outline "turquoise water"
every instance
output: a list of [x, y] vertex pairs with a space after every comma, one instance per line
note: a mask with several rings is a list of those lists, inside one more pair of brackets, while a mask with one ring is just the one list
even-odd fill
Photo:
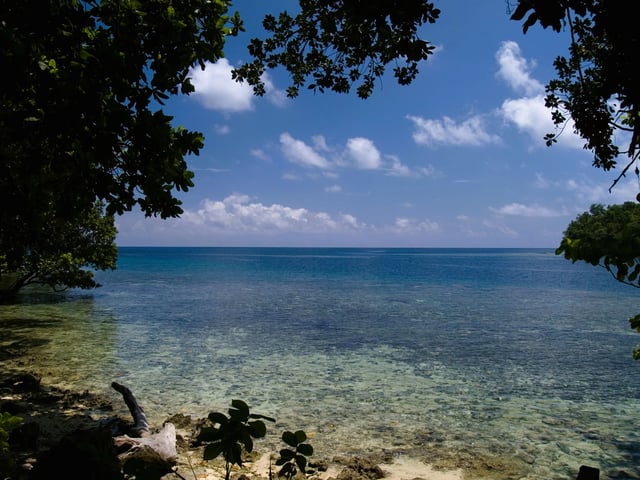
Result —
[[245, 399], [253, 411], [278, 418], [274, 436], [285, 429], [304, 429], [312, 434], [317, 455], [352, 454], [385, 450], [444, 466], [469, 468], [476, 478], [572, 479], [582, 463], [602, 469], [601, 478], [640, 478], [640, 442], [636, 421], [640, 403], [640, 365], [630, 355], [640, 337], [630, 329], [626, 319], [640, 312], [640, 291], [616, 283], [603, 269], [565, 261], [550, 250], [202, 248], [121, 248], [117, 271], [96, 274], [103, 287], [91, 292], [75, 291], [60, 295], [25, 295], [20, 306], [0, 306], [0, 330], [6, 342], [30, 342], [35, 350], [28, 366], [45, 373], [45, 381], [107, 394], [122, 403], [109, 386], [114, 379], [132, 389], [153, 421], [159, 422], [172, 413], [186, 413], [200, 417], [212, 410], [225, 411], [233, 398]]

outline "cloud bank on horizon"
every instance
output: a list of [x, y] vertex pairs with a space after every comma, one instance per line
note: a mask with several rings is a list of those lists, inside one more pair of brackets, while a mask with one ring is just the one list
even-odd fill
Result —
[[[496, 45], [488, 84], [477, 91], [491, 91], [491, 102], [462, 99], [463, 111], [454, 101], [461, 90], [459, 82], [439, 105], [413, 90], [415, 101], [395, 100], [400, 87], [374, 93], [386, 100], [363, 102], [337, 95], [310, 95], [293, 100], [287, 99], [274, 76], [265, 76], [266, 98], [254, 97], [250, 87], [231, 80], [231, 63], [226, 59], [191, 72], [196, 93], [178, 106], [180, 114], [188, 118], [199, 115], [200, 129], [207, 131], [207, 160], [192, 160], [197, 188], [183, 196], [185, 213], [177, 220], [144, 219], [138, 214], [128, 214], [117, 219], [119, 245], [386, 246], [446, 246], [555, 247], [569, 221], [594, 203], [617, 203], [634, 199], [639, 186], [628, 180], [609, 193], [610, 178], [590, 166], [591, 158], [569, 124], [553, 148], [544, 146], [544, 135], [555, 130], [544, 102], [544, 84], [534, 76], [536, 62], [525, 57], [518, 43], [509, 39]], [[446, 44], [437, 51], [437, 64], [447, 56]], [[436, 76], [435, 69], [424, 68], [422, 75]]]

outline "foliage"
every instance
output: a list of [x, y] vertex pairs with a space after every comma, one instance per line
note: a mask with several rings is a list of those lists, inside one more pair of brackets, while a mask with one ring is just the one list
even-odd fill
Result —
[[294, 433], [289, 431], [282, 432], [282, 441], [292, 448], [287, 448], [280, 450], [280, 458], [276, 461], [276, 465], [283, 467], [278, 471], [278, 476], [284, 477], [289, 480], [296, 476], [298, 470], [304, 474], [306, 471], [307, 457], [313, 455], [313, 448], [310, 444], [306, 443], [307, 437], [306, 432], [299, 430]]
[[47, 285], [55, 289], [72, 287], [79, 288], [92, 288], [98, 286], [93, 277], [93, 271], [84, 267], [103, 270], [116, 268], [117, 248], [115, 244], [116, 230], [113, 216], [105, 215], [103, 205], [97, 201], [91, 209], [74, 217], [60, 218], [50, 212], [40, 212], [47, 225], [36, 231], [27, 229], [28, 225], [23, 226], [21, 231], [24, 236], [20, 241], [11, 242], [7, 240], [10, 235], [17, 235], [16, 232], [1, 232], [0, 237], [0, 244], [14, 244], [14, 249], [8, 257], [0, 258], [0, 297], [11, 297], [26, 285], [35, 284]]
[[[629, 7], [625, 2], [614, 2], [602, 0], [519, 0], [511, 18], [515, 20], [523, 20], [523, 31], [538, 23], [545, 28], [550, 27], [557, 32], [567, 27], [571, 35], [571, 43], [568, 57], [558, 56], [554, 63], [558, 78], [551, 81], [547, 86], [546, 104], [551, 110], [554, 123], [562, 130], [569, 116], [574, 122], [575, 130], [586, 142], [584, 147], [594, 153], [594, 166], [608, 170], [616, 166], [616, 159], [619, 154], [626, 153], [628, 160], [614, 186], [634, 164], [636, 176], [640, 173], [636, 164], [640, 153], [640, 121], [640, 72], [637, 68], [637, 53], [640, 48], [640, 32], [637, 27], [635, 16], [630, 14]], [[557, 134], [548, 134], [546, 138], [548, 146], [557, 141]], [[618, 139], [628, 143], [626, 147], [617, 145]]]
[[[115, 215], [138, 206], [148, 216], [175, 217], [183, 211], [173, 191], [186, 191], [194, 184], [184, 156], [198, 154], [203, 145], [203, 135], [172, 124], [172, 118], [162, 111], [163, 101], [172, 95], [192, 93], [193, 88], [188, 75], [192, 67], [221, 59], [226, 36], [237, 33], [242, 27], [239, 17], [226, 15], [231, 0], [142, 1], [132, 0], [27, 0], [19, 2], [0, 0], [0, 70], [7, 73], [0, 94], [0, 253], [4, 272], [17, 269], [17, 286], [37, 280], [43, 283], [85, 287], [93, 285], [90, 272], [80, 273], [82, 262], [100, 268], [113, 268], [115, 251], [108, 229]], [[104, 202], [107, 213], [99, 227], [93, 209], [96, 200]], [[105, 238], [94, 237], [98, 252], [89, 255], [87, 241], [94, 229]], [[90, 222], [81, 234], [83, 218]], [[71, 226], [71, 235], [64, 235], [65, 226]]]
[[323, 92], [327, 90], [342, 93], [348, 93], [352, 85], [357, 83], [357, 95], [364, 99], [371, 95], [377, 78], [382, 77], [388, 64], [395, 61], [394, 76], [401, 85], [411, 84], [418, 72], [418, 63], [433, 53], [434, 46], [418, 37], [418, 27], [426, 23], [433, 23], [438, 19], [440, 12], [433, 3], [423, 0], [405, 0], [401, 2], [384, 0], [300, 0], [300, 11], [294, 16], [282, 11], [278, 17], [267, 15], [263, 22], [263, 28], [271, 35], [265, 39], [253, 38], [248, 48], [253, 60], [234, 71], [235, 79], [248, 81], [259, 96], [265, 92], [261, 77], [266, 68], [284, 67], [291, 76], [292, 84], [288, 89], [288, 96], [295, 97], [304, 85], [315, 91]]
[[45, 3], [33, 0], [18, 2], [0, 0], [0, 35], [4, 43], [0, 56], [0, 71], [9, 72], [0, 94], [0, 191], [3, 197], [2, 226], [7, 228], [18, 219], [24, 219], [43, 211], [63, 216], [91, 206], [96, 198], [105, 201], [108, 214], [122, 213], [138, 205], [147, 215], [176, 216], [181, 213], [180, 202], [172, 194], [173, 189], [187, 191], [193, 184], [184, 156], [199, 153], [203, 139], [200, 133], [171, 125], [171, 119], [159, 106], [171, 95], [192, 93], [193, 88], [188, 76], [190, 67], [222, 57], [225, 37], [241, 28], [238, 17], [231, 19], [226, 15], [230, 0], [149, 1], [121, 0], [50, 0]]
[[205, 460], [210, 460], [222, 455], [225, 460], [226, 470], [226, 480], [229, 480], [232, 465], [236, 464], [242, 468], [242, 451], [249, 453], [253, 451], [253, 439], [263, 438], [266, 434], [266, 426], [262, 420], [275, 422], [275, 419], [258, 414], [251, 414], [248, 406], [243, 400], [232, 400], [231, 406], [228, 410], [228, 418], [224, 413], [212, 412], [207, 416], [211, 425], [201, 429], [197, 437], [197, 443], [207, 443], [203, 455]]
[[593, 265], [600, 265], [612, 274], [618, 281], [640, 288], [640, 204], [632, 202], [627, 202], [621, 205], [613, 205], [606, 207], [600, 204], [592, 205], [589, 211], [578, 216], [567, 228], [556, 254], [564, 254], [564, 257], [574, 262], [580, 260], [584, 261]]
[[[578, 216], [566, 229], [560, 245], [555, 254], [562, 255], [573, 262], [584, 261], [590, 264], [603, 267], [618, 281], [625, 284], [640, 288], [640, 204], [632, 202], [627, 202], [621, 205], [613, 205], [606, 207], [599, 204], [592, 205], [589, 211]], [[631, 327], [640, 333], [640, 314], [630, 319]], [[634, 358], [640, 359], [640, 347], [634, 351]]]
[[[0, 0], [0, 71], [9, 72], [0, 91], [0, 288], [14, 292], [30, 282], [86, 288], [95, 286], [91, 272], [81, 270], [85, 264], [100, 269], [115, 268], [114, 216], [137, 206], [148, 216], [175, 217], [183, 211], [173, 191], [186, 191], [194, 184], [184, 156], [198, 153], [203, 144], [203, 135], [172, 124], [172, 118], [162, 111], [163, 101], [172, 95], [192, 93], [193, 88], [188, 75], [192, 67], [221, 59], [226, 36], [236, 34], [242, 27], [239, 17], [226, 15], [231, 0], [144, 1], [130, 0], [27, 0], [19, 2]], [[95, 209], [96, 200], [103, 201], [107, 214], [99, 216]]]
[[11, 458], [8, 453], [9, 447], [9, 434], [12, 429], [17, 427], [22, 422], [22, 418], [18, 417], [6, 412], [0, 412], [0, 473], [3, 473], [10, 468], [12, 463]]

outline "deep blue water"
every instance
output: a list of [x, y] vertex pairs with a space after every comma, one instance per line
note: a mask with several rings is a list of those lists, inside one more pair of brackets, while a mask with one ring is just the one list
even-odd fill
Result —
[[315, 442], [329, 450], [373, 451], [391, 446], [431, 462], [454, 452], [513, 460], [515, 473], [504, 473], [503, 478], [569, 478], [580, 464], [592, 464], [623, 478], [637, 478], [640, 453], [635, 422], [640, 401], [640, 365], [630, 355], [640, 337], [629, 328], [627, 319], [640, 311], [639, 291], [615, 282], [605, 270], [584, 264], [572, 264], [547, 249], [344, 249], [293, 248], [121, 248], [117, 271], [96, 273], [103, 286], [92, 292], [73, 291], [51, 303], [51, 297], [26, 298], [18, 307], [0, 307], [0, 318], [48, 319], [47, 342], [39, 350], [40, 367], [53, 371], [52, 380], [104, 391], [115, 377], [150, 402], [146, 410], [159, 418], [178, 411], [202, 416], [211, 409], [224, 410], [232, 398], [244, 398], [261, 413], [278, 417], [282, 425], [315, 431]]

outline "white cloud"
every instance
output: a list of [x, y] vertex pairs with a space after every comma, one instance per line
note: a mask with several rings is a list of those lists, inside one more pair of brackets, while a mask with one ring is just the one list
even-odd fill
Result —
[[545, 107], [543, 94], [533, 97], [514, 99], [508, 99], [503, 102], [500, 110], [503, 117], [506, 121], [515, 125], [521, 132], [529, 135], [536, 146], [544, 146], [544, 136], [548, 133], [554, 131], [554, 127], [551, 116], [551, 112]]
[[375, 170], [380, 168], [382, 164], [381, 155], [379, 151], [371, 140], [361, 137], [356, 137], [354, 138], [350, 138], [347, 142], [344, 155], [347, 159], [352, 161], [356, 168], [368, 170]]
[[240, 112], [250, 110], [254, 107], [252, 103], [254, 97], [252, 89], [248, 84], [235, 82], [231, 77], [231, 72], [232, 68], [227, 59], [222, 58], [214, 64], [207, 63], [204, 70], [199, 68], [195, 68], [191, 70], [192, 82], [195, 88], [194, 97], [202, 103], [206, 108], [230, 112]]
[[286, 132], [280, 135], [280, 142], [282, 151], [286, 158], [293, 163], [306, 167], [311, 167], [323, 169], [331, 169], [331, 163], [321, 155], [316, 152], [313, 148], [302, 141], [294, 138], [288, 133]]
[[609, 192], [611, 182], [603, 183], [596, 183], [571, 179], [567, 180], [565, 185], [566, 189], [574, 194], [578, 200], [583, 203], [582, 208], [586, 208], [593, 203], [612, 204], [623, 203], [627, 201], [635, 201], [640, 188], [636, 179], [630, 178], [619, 183]]
[[313, 143], [316, 150], [328, 152], [331, 150], [327, 145], [325, 137], [321, 135], [316, 135], [312, 137], [312, 139]]
[[435, 169], [431, 166], [412, 168], [403, 164], [397, 156], [391, 155], [382, 155], [372, 140], [362, 137], [349, 138], [341, 154], [333, 153], [330, 160], [324, 154], [341, 150], [328, 145], [324, 136], [320, 135], [313, 136], [311, 144], [295, 138], [286, 132], [280, 135], [281, 151], [289, 161], [300, 166], [321, 169], [322, 175], [328, 178], [337, 178], [338, 176], [334, 169], [339, 167], [344, 168], [350, 167], [362, 170], [377, 170], [386, 171], [386, 175], [402, 177], [421, 177], [434, 175]]
[[181, 219], [185, 223], [197, 226], [205, 226], [212, 231], [261, 233], [278, 232], [326, 233], [330, 231], [357, 230], [366, 227], [351, 215], [339, 215], [333, 216], [324, 212], [314, 212], [304, 208], [294, 208], [278, 204], [267, 205], [253, 201], [246, 195], [237, 194], [226, 197], [223, 201], [204, 200], [201, 208], [195, 211], [185, 211]]
[[214, 128], [215, 132], [219, 135], [226, 135], [230, 133], [230, 127], [227, 125], [214, 124]]
[[260, 149], [251, 149], [250, 152], [251, 155], [261, 160], [269, 160], [269, 156], [264, 150]]
[[498, 214], [511, 216], [534, 217], [542, 217], [547, 218], [564, 216], [568, 214], [565, 209], [559, 210], [561, 211], [551, 209], [537, 204], [531, 205], [526, 205], [519, 203], [513, 203], [497, 208], [490, 207], [490, 210]]
[[450, 118], [445, 116], [441, 120], [427, 119], [417, 116], [408, 115], [407, 118], [414, 123], [414, 132], [412, 136], [414, 140], [417, 144], [435, 148], [439, 146], [478, 146], [501, 143], [500, 137], [490, 133], [486, 130], [485, 123], [482, 117], [477, 115], [470, 118], [459, 123]]
[[[214, 63], [206, 63], [204, 70], [198, 67], [191, 69], [190, 74], [195, 90], [193, 96], [209, 109], [227, 112], [241, 112], [253, 109], [254, 96], [252, 87], [246, 83], [233, 81], [231, 73], [233, 68], [227, 59], [223, 58]], [[287, 100], [286, 93], [276, 88], [268, 74], [264, 74], [262, 78], [266, 89], [266, 98], [273, 104], [280, 107], [286, 106]]]
[[[544, 136], [549, 133], [560, 133], [552, 119], [551, 112], [545, 105], [545, 97], [544, 86], [538, 81], [531, 77], [532, 62], [528, 62], [522, 55], [518, 43], [511, 41], [507, 41], [502, 44], [496, 55], [499, 68], [497, 75], [504, 80], [517, 93], [524, 94], [520, 98], [506, 99], [502, 104], [498, 112], [506, 122], [515, 125], [519, 131], [530, 136], [533, 141], [533, 146], [545, 146]], [[584, 141], [574, 133], [573, 123], [570, 118], [562, 132], [557, 138], [559, 145], [575, 149], [583, 149]]]
[[499, 68], [497, 75], [501, 78], [506, 81], [509, 86], [517, 92], [523, 93], [527, 96], [535, 96], [544, 93], [544, 86], [538, 81], [531, 77], [530, 73], [535, 64], [534, 62], [528, 62], [522, 55], [519, 45], [513, 41], [504, 41], [495, 55]]
[[[386, 157], [390, 160], [390, 165], [388, 175], [393, 176], [404, 177], [408, 177], [416, 174], [407, 166], [401, 163], [398, 157], [390, 155]], [[417, 174], [422, 173], [422, 171]]]
[[268, 73], [264, 73], [261, 78], [265, 86], [266, 96], [267, 100], [274, 105], [281, 108], [286, 106], [289, 101], [288, 97], [286, 95], [285, 91], [276, 88]]
[[395, 220], [394, 224], [390, 229], [396, 233], [425, 233], [440, 232], [440, 226], [437, 222], [433, 222], [428, 220], [417, 220], [404, 217], [400, 217]]
[[325, 191], [331, 193], [338, 193], [342, 191], [342, 187], [339, 185], [335, 184], [325, 188]]

